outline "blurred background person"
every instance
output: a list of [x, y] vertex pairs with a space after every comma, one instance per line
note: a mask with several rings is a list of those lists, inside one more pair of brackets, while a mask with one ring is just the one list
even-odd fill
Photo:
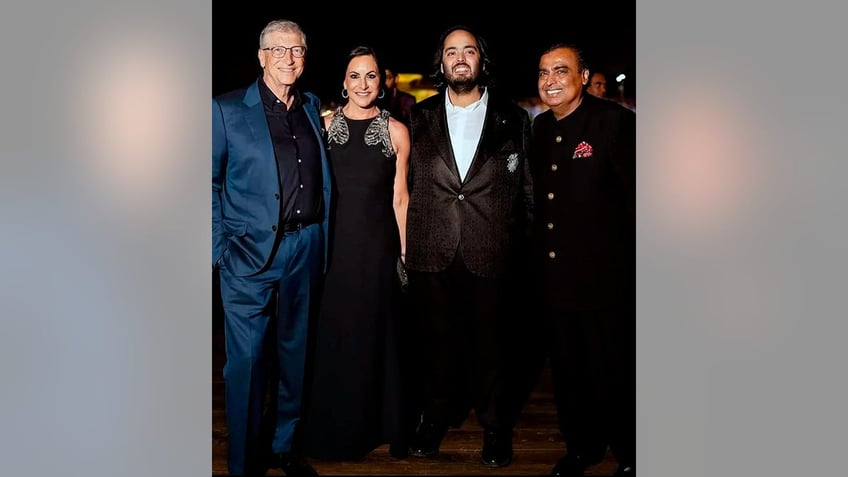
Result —
[[398, 89], [398, 80], [396, 68], [387, 65], [384, 69], [385, 74], [384, 81], [384, 87], [385, 95], [381, 99], [381, 107], [389, 111], [392, 116], [397, 119], [408, 125], [411, 108], [416, 102], [416, 96]]
[[536, 117], [533, 124], [531, 167], [536, 194], [533, 259], [538, 269], [540, 298], [549, 336], [551, 371], [560, 430], [568, 452], [554, 467], [552, 476], [582, 477], [585, 468], [602, 461], [609, 445], [619, 464], [616, 476], [635, 476], [635, 366], [635, 113], [615, 103], [582, 93], [590, 75], [580, 51], [572, 45], [556, 44], [543, 53], [538, 62], [538, 96], [550, 108]]
[[307, 401], [304, 432], [306, 453], [310, 456], [330, 460], [360, 460], [382, 443], [389, 443], [392, 455], [403, 458], [409, 452], [405, 431], [408, 427], [401, 381], [398, 344], [400, 285], [396, 269], [399, 259], [404, 256], [406, 216], [408, 202], [407, 177], [410, 140], [407, 127], [376, 104], [382, 85], [382, 75], [375, 52], [370, 47], [360, 46], [349, 52], [342, 85], [342, 96], [347, 102], [324, 118], [331, 166], [334, 179], [334, 200], [331, 210], [330, 256], [321, 299]]
[[598, 98], [606, 98], [607, 82], [606, 77], [602, 72], [595, 71], [590, 75], [586, 89], [586, 92]]

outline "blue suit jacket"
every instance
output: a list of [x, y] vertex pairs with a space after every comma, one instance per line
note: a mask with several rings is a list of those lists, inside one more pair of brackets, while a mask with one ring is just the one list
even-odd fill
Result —
[[[276, 197], [280, 192], [277, 164], [270, 133], [258, 87], [259, 79], [248, 87], [214, 98], [212, 104], [212, 264], [225, 259], [229, 271], [238, 276], [250, 275], [261, 271], [268, 263], [277, 232], [272, 227], [279, 229], [280, 201]], [[324, 217], [323, 226], [326, 238], [329, 217], [331, 182], [327, 155], [323, 140], [320, 114], [320, 100], [312, 93], [305, 93], [303, 105], [319, 144], [323, 174]], [[327, 240], [325, 240], [324, 263], [326, 267]]]

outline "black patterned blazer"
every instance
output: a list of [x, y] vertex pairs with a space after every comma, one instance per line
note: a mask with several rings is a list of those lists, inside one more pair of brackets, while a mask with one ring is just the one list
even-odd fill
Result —
[[444, 92], [416, 104], [410, 117], [411, 146], [409, 183], [410, 197], [407, 215], [406, 266], [412, 271], [435, 272], [446, 269], [457, 256], [469, 271], [481, 277], [503, 277], [522, 254], [528, 227], [532, 222], [533, 190], [528, 161], [528, 150], [530, 139], [530, 116], [523, 108], [490, 92], [482, 135], [465, 180], [461, 181], [451, 145], [447, 124]]

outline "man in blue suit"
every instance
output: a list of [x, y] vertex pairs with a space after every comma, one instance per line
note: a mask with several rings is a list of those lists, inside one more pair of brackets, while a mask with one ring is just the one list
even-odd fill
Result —
[[227, 422], [229, 434], [228, 463], [230, 475], [264, 475], [268, 465], [260, 439], [267, 370], [265, 349], [274, 349], [280, 369], [271, 409], [276, 421], [271, 449], [287, 476], [318, 475], [293, 447], [293, 434], [300, 417], [309, 318], [313, 313], [318, 280], [324, 269], [330, 195], [330, 176], [319, 116], [319, 98], [294, 86], [303, 71], [307, 49], [306, 36], [298, 24], [285, 20], [271, 21], [260, 34], [258, 57], [263, 73], [251, 86], [213, 98], [212, 199], [212, 263], [219, 268], [225, 324], [226, 364], [224, 368]]

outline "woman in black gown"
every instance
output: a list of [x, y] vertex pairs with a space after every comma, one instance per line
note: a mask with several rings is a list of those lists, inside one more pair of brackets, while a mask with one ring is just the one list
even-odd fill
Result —
[[305, 454], [316, 458], [334, 460], [360, 460], [381, 444], [390, 443], [393, 456], [403, 456], [406, 451], [404, 402], [399, 365], [398, 334], [398, 310], [400, 291], [397, 270], [398, 257], [403, 257], [406, 215], [408, 197], [407, 178], [410, 137], [406, 126], [377, 107], [376, 102], [381, 92], [382, 72], [373, 49], [359, 46], [349, 54], [343, 86], [346, 104], [324, 118], [335, 190], [331, 213], [330, 254], [315, 336], [313, 360], [309, 374], [304, 431]]

